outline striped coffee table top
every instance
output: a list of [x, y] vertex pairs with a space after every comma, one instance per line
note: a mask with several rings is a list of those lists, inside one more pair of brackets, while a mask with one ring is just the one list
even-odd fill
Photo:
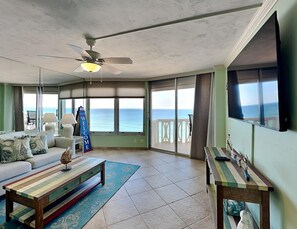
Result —
[[40, 198], [52, 192], [64, 184], [76, 178], [85, 172], [106, 161], [103, 159], [94, 158], [86, 157], [80, 157], [75, 159], [70, 163], [72, 168], [71, 170], [67, 171], [60, 171], [65, 165], [61, 164], [42, 171], [17, 181], [4, 186], [5, 191], [15, 191], [17, 195], [23, 196], [30, 199]]
[[206, 155], [208, 161], [211, 166], [214, 179], [216, 185], [241, 188], [254, 189], [264, 191], [273, 191], [273, 187], [268, 180], [263, 177], [256, 169], [249, 165], [248, 172], [251, 178], [250, 181], [246, 181], [244, 175], [243, 168], [238, 166], [235, 162], [229, 161], [216, 161], [215, 158], [217, 156], [226, 156], [230, 158], [229, 153], [227, 156], [225, 148], [215, 147], [205, 147], [205, 151]]

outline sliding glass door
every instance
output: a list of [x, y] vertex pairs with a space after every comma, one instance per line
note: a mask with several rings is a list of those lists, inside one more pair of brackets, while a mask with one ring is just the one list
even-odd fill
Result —
[[186, 77], [177, 79], [177, 153], [189, 155], [191, 147], [191, 127], [192, 123], [191, 122], [193, 115], [194, 102], [195, 88], [195, 77]]
[[175, 80], [164, 80], [166, 81], [153, 82], [151, 90], [151, 147], [154, 148], [174, 152], [176, 151], [175, 136], [175, 90]]
[[151, 82], [151, 143], [151, 148], [163, 150], [176, 153], [189, 155], [191, 146], [190, 119], [188, 118], [193, 116], [193, 112], [195, 88], [195, 76], [186, 77], [175, 79]]

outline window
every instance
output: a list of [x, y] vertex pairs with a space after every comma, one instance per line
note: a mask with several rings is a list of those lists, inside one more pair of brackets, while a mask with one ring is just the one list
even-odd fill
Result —
[[26, 86], [22, 88], [24, 89], [23, 101], [23, 108], [25, 124], [25, 129], [35, 129], [33, 128], [44, 129], [42, 118], [45, 113], [52, 113], [58, 116], [58, 91], [57, 87], [34, 87]]
[[74, 109], [75, 115], [79, 106], [83, 106], [88, 113], [87, 115], [89, 126], [89, 130], [92, 132], [103, 132], [113, 134], [126, 134], [124, 133], [133, 134], [144, 133], [144, 114], [145, 82], [137, 82], [109, 81], [103, 82], [95, 81], [91, 84], [84, 82], [69, 85], [61, 86], [59, 92], [59, 97], [61, 101], [61, 105], [62, 111], [68, 110], [67, 109], [66, 99], [73, 101], [68, 104], [74, 104]]
[[115, 106], [115, 102], [113, 98], [109, 98], [105, 99], [103, 98], [100, 98], [96, 99], [90, 99], [90, 131], [109, 132], [114, 132], [115, 130], [115, 124], [114, 126], [115, 121], [114, 110]]
[[25, 130], [28, 129], [35, 129], [36, 127], [36, 93], [24, 93], [23, 98], [23, 107]]
[[48, 113], [54, 113], [57, 117], [58, 115], [58, 94], [43, 94], [43, 114]]
[[86, 99], [74, 99], [74, 115], [75, 117], [78, 110], [78, 109], [81, 105], [86, 111]]
[[66, 113], [72, 113], [73, 111], [72, 103], [72, 99], [65, 99], [65, 108], [63, 114]]
[[143, 121], [144, 113], [144, 99], [142, 98], [120, 98], [119, 101], [119, 132], [143, 132], [144, 128], [144, 119]]

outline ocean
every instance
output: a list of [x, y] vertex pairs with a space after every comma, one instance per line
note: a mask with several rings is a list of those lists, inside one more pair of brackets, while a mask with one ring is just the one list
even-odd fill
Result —
[[[119, 130], [121, 132], [143, 132], [144, 122], [143, 124], [144, 115], [142, 109], [121, 109], [119, 115], [119, 119], [120, 123]], [[90, 127], [90, 131], [95, 131], [114, 132], [114, 109], [90, 109], [90, 118], [89, 122], [91, 123]], [[153, 109], [152, 112], [152, 120], [161, 119], [174, 119], [175, 115], [175, 109]], [[178, 112], [178, 119], [188, 119], [188, 114], [193, 114], [193, 111], [190, 109], [179, 109]], [[56, 108], [44, 108], [44, 113], [56, 113]], [[71, 109], [66, 109], [66, 113], [71, 113]]]
[[[260, 117], [259, 110], [259, 106], [257, 105], [249, 105], [247, 106], [243, 106], [242, 108], [242, 112], [245, 119], [248, 118], [258, 118]], [[264, 116], [267, 117], [275, 117], [279, 116], [278, 107], [278, 103], [268, 103], [264, 104]]]
[[[121, 109], [119, 115], [119, 132], [143, 132], [144, 122], [143, 124], [144, 115], [142, 109]], [[90, 131], [99, 131], [114, 132], [114, 109], [94, 109], [90, 111], [90, 120], [91, 126]], [[174, 114], [175, 116], [174, 110], [170, 109], [157, 109], [152, 111], [152, 120], [161, 119], [174, 119]], [[191, 110], [179, 110], [178, 115], [179, 119], [188, 119], [188, 114], [192, 114]]]

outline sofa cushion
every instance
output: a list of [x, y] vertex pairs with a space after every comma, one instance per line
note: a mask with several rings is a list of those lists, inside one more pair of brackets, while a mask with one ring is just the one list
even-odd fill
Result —
[[64, 150], [63, 148], [53, 147], [51, 148], [49, 148], [49, 152], [45, 154], [35, 155], [34, 157], [27, 160], [26, 161], [31, 163], [32, 167], [32, 169], [34, 169], [60, 160], [62, 153], [63, 155]]
[[20, 161], [28, 159], [33, 157], [30, 146], [30, 137], [28, 136], [22, 136], [24, 137], [16, 138], [15, 137], [14, 144], [14, 149], [16, 156], [17, 154], [16, 160]]
[[12, 178], [31, 171], [31, 164], [25, 161], [17, 161], [17, 162], [6, 164], [0, 164], [0, 181], [1, 181]]
[[43, 154], [48, 153], [47, 136], [44, 134], [39, 134], [41, 135], [33, 136], [31, 137], [30, 142], [30, 147], [33, 155]]
[[4, 134], [1, 134], [0, 137], [1, 140], [6, 140], [11, 139], [9, 140], [14, 140], [15, 137], [20, 137], [28, 135], [28, 133], [27, 135], [24, 131], [21, 131], [17, 132], [12, 132]]

